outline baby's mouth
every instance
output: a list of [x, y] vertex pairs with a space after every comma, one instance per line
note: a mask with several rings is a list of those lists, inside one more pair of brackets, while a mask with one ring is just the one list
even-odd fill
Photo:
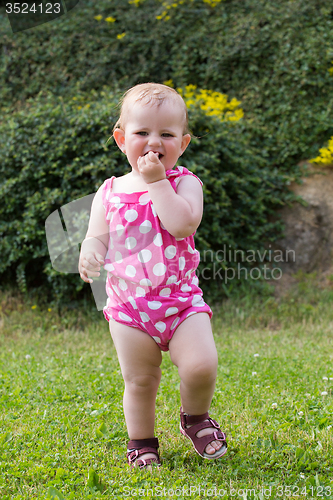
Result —
[[[151, 149], [151, 153], [152, 152], [158, 155], [158, 158], [161, 159], [164, 155], [156, 151], [152, 151]], [[148, 152], [143, 155], [146, 156], [150, 151], [148, 151]]]

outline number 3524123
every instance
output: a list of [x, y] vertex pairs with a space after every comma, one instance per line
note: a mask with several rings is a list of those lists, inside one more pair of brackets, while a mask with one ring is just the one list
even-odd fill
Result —
[[6, 4], [6, 13], [11, 14], [56, 14], [60, 13], [61, 9], [60, 3], [45, 3], [47, 4], [42, 3], [38, 4], [39, 3], [34, 3], [29, 6], [28, 3], [16, 3], [12, 2]]

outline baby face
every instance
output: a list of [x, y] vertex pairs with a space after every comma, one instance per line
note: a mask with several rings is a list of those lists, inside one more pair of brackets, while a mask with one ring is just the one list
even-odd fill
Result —
[[183, 135], [184, 121], [184, 117], [182, 111], [171, 101], [165, 101], [159, 106], [152, 104], [145, 104], [138, 102], [132, 104], [126, 117], [125, 126], [125, 130], [122, 135], [122, 147], [118, 144], [126, 154], [129, 162], [133, 169], [137, 170], [138, 157], [146, 155], [150, 150], [158, 154], [158, 158], [166, 170], [173, 168], [179, 158], [186, 148], [190, 140], [190, 134]]

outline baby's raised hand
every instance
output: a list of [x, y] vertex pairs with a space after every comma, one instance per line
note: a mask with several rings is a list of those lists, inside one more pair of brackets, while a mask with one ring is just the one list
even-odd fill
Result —
[[159, 159], [158, 154], [153, 152], [154, 151], [150, 151], [145, 155], [139, 157], [138, 162], [138, 169], [143, 179], [147, 184], [159, 181], [166, 178], [165, 169], [163, 163]]
[[80, 258], [79, 266], [79, 270], [80, 276], [82, 280], [88, 283], [92, 283], [94, 281], [90, 277], [98, 277], [100, 274], [100, 266], [104, 264], [104, 260], [102, 256], [97, 253], [89, 252]]

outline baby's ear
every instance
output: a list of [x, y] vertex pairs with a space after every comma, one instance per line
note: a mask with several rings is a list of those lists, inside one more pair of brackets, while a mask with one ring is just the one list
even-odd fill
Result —
[[183, 135], [181, 146], [181, 154], [183, 154], [189, 144], [191, 140], [191, 135], [189, 134], [185, 134], [187, 135]]
[[113, 133], [113, 136], [120, 150], [124, 153], [126, 153], [125, 148], [125, 133], [122, 129], [118, 128], [116, 128]]

